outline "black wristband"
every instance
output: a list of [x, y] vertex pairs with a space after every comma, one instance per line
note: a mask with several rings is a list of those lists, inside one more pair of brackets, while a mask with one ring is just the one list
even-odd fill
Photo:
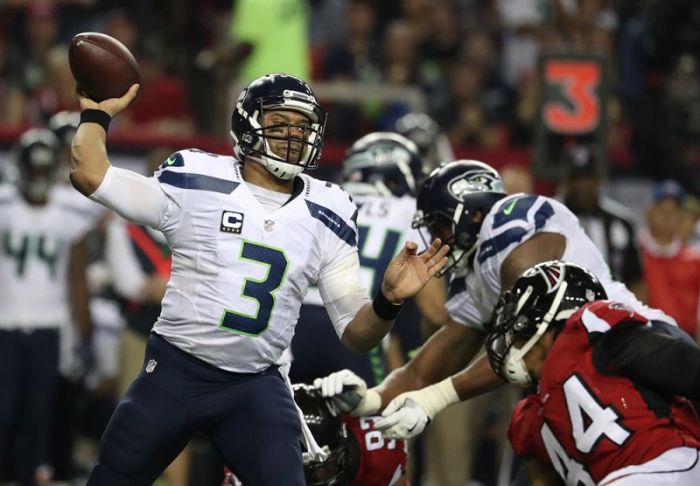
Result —
[[80, 112], [80, 124], [87, 123], [95, 123], [99, 125], [107, 132], [109, 125], [111, 121], [112, 117], [104, 111], [97, 109], [87, 109]]
[[372, 304], [373, 310], [381, 319], [388, 320], [395, 320], [403, 306], [403, 303], [399, 304], [395, 304], [391, 302], [386, 298], [381, 290], [380, 290], [373, 299]]

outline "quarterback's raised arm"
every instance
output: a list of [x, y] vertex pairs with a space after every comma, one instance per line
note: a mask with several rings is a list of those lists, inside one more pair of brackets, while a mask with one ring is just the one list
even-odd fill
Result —
[[157, 227], [167, 207], [168, 201], [167, 197], [154, 181], [135, 172], [112, 167], [108, 159], [106, 148], [106, 134], [111, 118], [128, 106], [137, 94], [139, 86], [134, 84], [123, 97], [104, 100], [98, 103], [88, 98], [79, 96], [81, 108], [81, 120], [71, 145], [71, 169], [70, 178], [74, 187], [83, 194], [111, 209], [130, 221]]
[[98, 103], [88, 98], [78, 95], [81, 108], [81, 121], [72, 143], [72, 163], [70, 177], [73, 186], [84, 195], [89, 196], [100, 186], [110, 166], [106, 150], [106, 133], [111, 118], [124, 109], [134, 100], [140, 85], [133, 85], [125, 95], [120, 98], [108, 99]]

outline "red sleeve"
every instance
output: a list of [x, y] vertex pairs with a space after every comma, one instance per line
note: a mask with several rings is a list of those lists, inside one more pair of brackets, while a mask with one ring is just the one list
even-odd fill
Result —
[[541, 409], [541, 403], [538, 395], [531, 395], [526, 398], [519, 401], [511, 414], [511, 418], [508, 433], [508, 437], [515, 453], [519, 456], [535, 455], [535, 445], [539, 437], [539, 433], [543, 420], [540, 413]]

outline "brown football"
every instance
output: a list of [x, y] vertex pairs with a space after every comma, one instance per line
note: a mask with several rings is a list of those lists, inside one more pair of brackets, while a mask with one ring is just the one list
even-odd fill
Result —
[[71, 71], [76, 82], [79, 92], [98, 102], [110, 98], [117, 98], [123, 96], [133, 84], [140, 82], [140, 72], [135, 59], [131, 52], [118, 40], [105, 34], [90, 32], [74, 35], [69, 48], [69, 62]]

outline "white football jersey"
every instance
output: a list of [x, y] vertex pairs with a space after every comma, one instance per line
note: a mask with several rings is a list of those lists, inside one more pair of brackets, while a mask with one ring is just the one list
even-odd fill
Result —
[[85, 205], [76, 206], [72, 197], [57, 187], [51, 190], [48, 203], [43, 206], [32, 206], [27, 203], [15, 186], [7, 184], [0, 189], [0, 279], [3, 283], [3, 290], [0, 294], [0, 329], [26, 329], [61, 327], [70, 322], [70, 312], [67, 275], [70, 245], [82, 238], [95, 221], [90, 212], [85, 210]]
[[448, 311], [455, 321], [482, 330], [491, 317], [501, 292], [500, 270], [504, 261], [513, 250], [538, 232], [556, 233], [566, 237], [566, 248], [562, 259], [579, 265], [593, 272], [598, 278], [605, 289], [609, 299], [625, 303], [649, 320], [660, 320], [675, 324], [673, 319], [661, 311], [644, 305], [623, 284], [612, 279], [609, 268], [598, 249], [584, 232], [577, 218], [566, 206], [551, 198], [521, 193], [509, 196], [495, 204], [485, 218], [480, 231], [478, 247], [474, 256], [473, 269], [465, 278], [453, 279], [450, 285], [450, 297], [447, 304]]
[[[349, 195], [336, 185], [302, 175], [298, 179], [300, 192], [281, 208], [272, 210], [263, 207], [242, 178], [240, 165], [235, 159], [191, 149], [173, 154], [156, 172], [153, 179], [169, 199], [155, 227], [164, 233], [172, 252], [171, 275], [163, 301], [161, 314], [153, 330], [179, 348], [222, 369], [242, 373], [259, 372], [280, 361], [281, 354], [290, 344], [301, 304], [310, 284], [318, 282], [326, 304], [332, 307], [340, 292], [354, 293], [354, 281], [359, 282], [359, 265], [357, 251], [356, 207]], [[346, 288], [324, 292], [324, 283], [342, 272], [349, 277], [342, 281]], [[353, 315], [334, 323], [338, 336], [342, 334]]]
[[[374, 296], [379, 291], [385, 270], [391, 260], [401, 249], [407, 241], [413, 241], [417, 243], [420, 251], [425, 248], [425, 244], [418, 230], [412, 228], [412, 220], [416, 210], [416, 201], [414, 197], [407, 195], [402, 197], [386, 196], [355, 191], [349, 188], [345, 188], [352, 196], [359, 209], [357, 220], [358, 232], [358, 244], [361, 270], [362, 282], [370, 297]], [[317, 288], [311, 288], [305, 299], [303, 304], [318, 305], [323, 305]]]

